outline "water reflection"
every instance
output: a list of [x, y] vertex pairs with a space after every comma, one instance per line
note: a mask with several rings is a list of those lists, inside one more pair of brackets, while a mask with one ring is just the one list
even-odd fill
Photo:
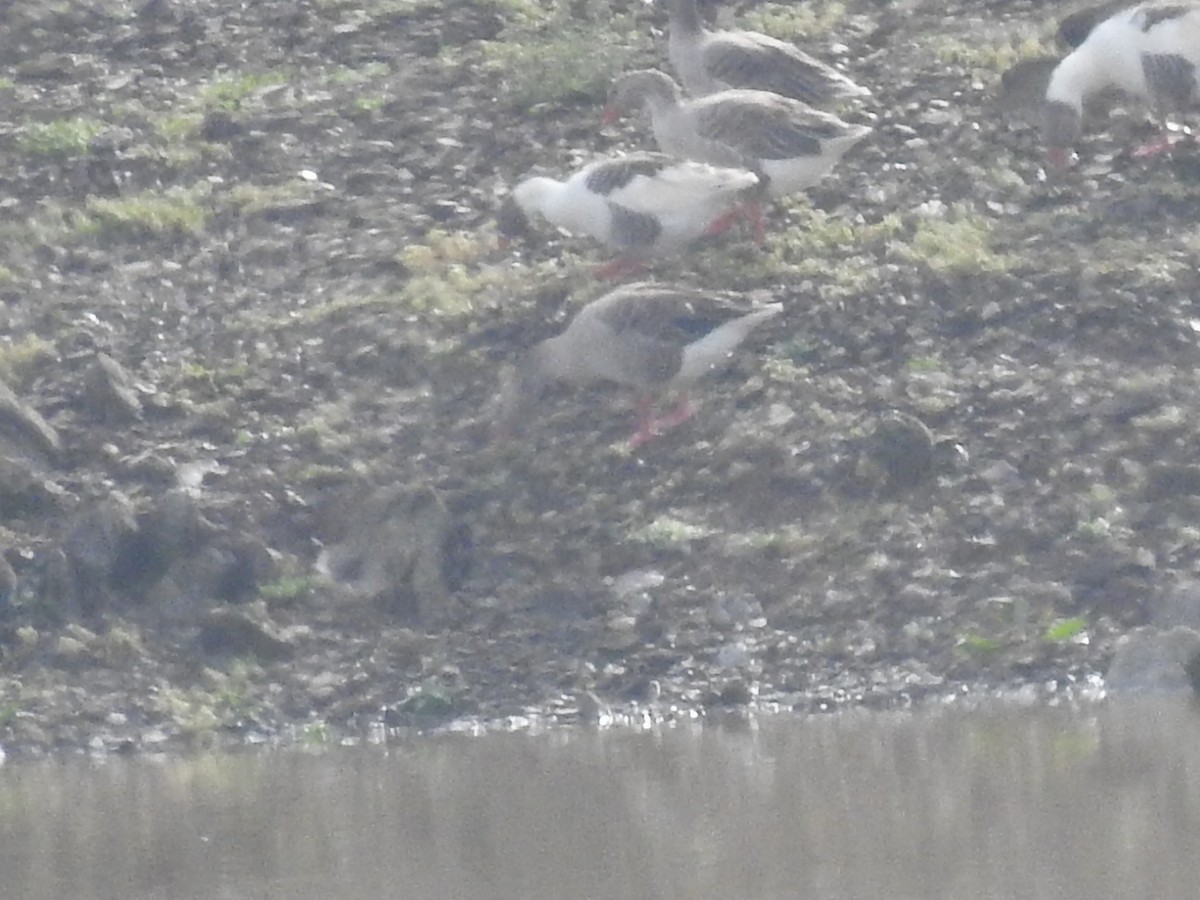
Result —
[[393, 746], [312, 754], [296, 752], [167, 760], [61, 761], [0, 767], [0, 869], [4, 898], [57, 898], [454, 898], [469, 900], [596, 898], [1002, 898], [1192, 897], [1200, 878], [1200, 716], [1183, 698], [1160, 698], [1085, 709], [1004, 709], [770, 720], [742, 729], [678, 728], [658, 733], [570, 733], [431, 738]]

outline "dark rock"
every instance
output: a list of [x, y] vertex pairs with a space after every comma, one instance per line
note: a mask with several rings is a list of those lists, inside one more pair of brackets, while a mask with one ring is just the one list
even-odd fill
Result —
[[177, 21], [178, 17], [173, 0], [148, 0], [137, 9], [136, 18], [144, 22], [154, 22], [163, 23]]
[[1200, 666], [1200, 631], [1180, 626], [1165, 630], [1152, 626], [1136, 628], [1120, 640], [1105, 678], [1108, 689], [1117, 692], [1144, 691], [1167, 691], [1194, 688], [1195, 673]]
[[1152, 555], [1119, 545], [1107, 544], [1097, 546], [1094, 551], [1080, 559], [1074, 572], [1072, 595], [1076, 607], [1103, 613], [1128, 626], [1145, 624], [1150, 618], [1151, 578], [1155, 571], [1155, 562]]
[[137, 524], [133, 504], [119, 492], [113, 492], [110, 496], [77, 516], [67, 532], [62, 549], [74, 580], [72, 594], [76, 605], [86, 615], [93, 615], [112, 602], [110, 580], [122, 555], [137, 532]]
[[255, 598], [261, 585], [275, 576], [278, 570], [277, 559], [270, 549], [259, 539], [247, 534], [234, 534], [223, 539], [218, 546], [214, 547], [210, 557], [214, 563], [213, 580], [211, 587], [211, 596], [229, 603], [240, 603]]
[[226, 607], [215, 608], [206, 613], [197, 639], [203, 652], [210, 655], [253, 656], [266, 661], [290, 660], [295, 654], [294, 644], [269, 617], [263, 604], [252, 604], [234, 608]]
[[99, 353], [89, 369], [85, 383], [85, 394], [89, 412], [99, 420], [109, 423], [116, 423], [134, 421], [142, 417], [142, 405], [132, 378], [123, 366], [107, 354]]
[[231, 114], [224, 110], [217, 109], [208, 111], [205, 115], [199, 133], [203, 140], [216, 143], [228, 142], [242, 135], [246, 131], [245, 126], [235, 120]]
[[380, 490], [355, 488], [335, 502], [347, 517], [342, 536], [326, 548], [318, 565], [334, 579], [345, 582], [393, 614], [416, 620], [428, 628], [443, 625], [458, 614], [453, 592], [466, 576], [472, 553], [469, 530], [465, 523], [454, 520], [438, 494], [429, 487], [398, 487]]
[[1148, 500], [1160, 500], [1183, 496], [1200, 496], [1200, 465], [1188, 464], [1158, 464], [1149, 468], [1146, 474], [1145, 495]]
[[154, 556], [146, 574], [157, 574], [144, 589], [143, 598], [145, 605], [164, 621], [181, 624], [193, 624], [215, 604], [243, 605], [259, 599], [260, 588], [278, 575], [278, 557], [259, 540], [240, 532], [215, 529], [213, 533], [201, 532], [195, 543], [181, 545], [172, 553], [166, 552], [170, 544], [153, 547], [160, 556]]
[[1152, 623], [1160, 629], [1167, 630], [1177, 626], [1189, 627], [1200, 633], [1200, 582], [1188, 580], [1176, 585], [1162, 594], [1154, 606]]
[[31, 406], [21, 401], [10, 387], [0, 379], [0, 455], [9, 455], [10, 451], [33, 453], [42, 460], [51, 461], [56, 459], [61, 449], [61, 441], [55, 429]]
[[711, 701], [712, 705], [731, 706], [745, 706], [752, 702], [753, 694], [749, 686], [742, 679], [736, 679], [724, 685], [719, 692], [712, 696]]
[[[122, 551], [114, 562], [109, 579], [114, 588], [126, 594], [141, 597], [171, 571], [180, 568], [190, 559], [203, 551], [206, 545], [219, 533], [219, 529], [205, 518], [197, 500], [187, 491], [176, 489], [164, 493], [138, 516], [137, 527], [125, 540]], [[192, 573], [193, 588], [198, 592], [212, 590], [213, 585], [195, 581]]]
[[930, 479], [934, 472], [934, 462], [935, 444], [932, 432], [915, 417], [905, 413], [893, 412], [881, 420], [870, 437], [867, 452], [870, 459], [885, 472], [887, 489], [901, 491], [913, 488]]
[[7, 457], [0, 451], [0, 522], [10, 522], [22, 517], [44, 516], [56, 511], [63, 495], [60, 489], [35, 470], [35, 466], [26, 460]]

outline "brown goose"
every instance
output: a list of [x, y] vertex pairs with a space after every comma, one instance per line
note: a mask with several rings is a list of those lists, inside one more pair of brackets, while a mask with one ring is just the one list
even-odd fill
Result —
[[848, 124], [833, 114], [814, 109], [803, 102], [769, 92], [752, 90], [726, 90], [693, 100], [685, 100], [678, 84], [666, 74], [655, 70], [639, 70], [622, 75], [614, 85], [605, 117], [610, 122], [618, 114], [640, 106], [648, 111], [659, 148], [666, 153], [719, 165], [744, 167], [764, 177], [768, 194], [778, 197], [808, 188], [825, 176], [848, 150], [871, 132], [869, 126]]
[[[1177, 0], [1156, 0], [1124, 9], [1088, 29], [1081, 27], [1079, 32], [1086, 35], [1075, 50], [1058, 64], [1051, 75], [1045, 98], [1043, 133], [1051, 162], [1059, 166], [1066, 164], [1071, 148], [1080, 135], [1084, 101], [1109, 88], [1155, 106], [1161, 113], [1194, 105], [1200, 93], [1200, 3]], [[1170, 147], [1165, 133], [1158, 139], [1136, 150], [1135, 156], [1151, 156]]]
[[750, 193], [758, 188], [759, 176], [741, 169], [723, 168], [655, 153], [638, 153], [591, 162], [562, 181], [545, 177], [531, 177], [519, 183], [501, 208], [497, 221], [501, 235], [515, 238], [528, 227], [528, 216], [535, 213], [567, 231], [586, 234], [621, 252], [621, 257], [601, 273], [612, 276], [637, 267], [644, 258], [678, 250], [707, 234], [716, 234], [729, 226], [732, 210]]
[[705, 29], [695, 0], [666, 0], [669, 18], [668, 56], [688, 93], [699, 96], [730, 88], [742, 88], [770, 91], [818, 106], [825, 106], [840, 99], [867, 96], [869, 92], [829, 65], [814, 58], [793, 45], [757, 32], [740, 30], [710, 31]]
[[[755, 307], [743, 300], [683, 286], [634, 283], [616, 288], [582, 308], [562, 333], [533, 347], [519, 364], [505, 374], [496, 419], [498, 434], [509, 434], [528, 417], [551, 382], [584, 384], [606, 380], [634, 388], [638, 392], [639, 423], [629, 445], [634, 448], [691, 417], [695, 410], [684, 393], [699, 378], [726, 363], [734, 351], [756, 327], [783, 310], [778, 302]], [[655, 400], [669, 393], [679, 394], [678, 405], [663, 416], [654, 415]]]

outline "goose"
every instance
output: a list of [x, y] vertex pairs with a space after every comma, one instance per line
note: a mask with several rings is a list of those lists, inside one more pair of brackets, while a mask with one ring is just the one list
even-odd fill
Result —
[[758, 32], [739, 30], [709, 31], [704, 28], [696, 0], [666, 0], [669, 20], [668, 57], [688, 93], [699, 96], [730, 88], [767, 90], [818, 106], [825, 106], [843, 99], [868, 96], [869, 92], [836, 69], [802, 51], [793, 45]]
[[737, 89], [717, 92], [698, 99], [684, 100], [679, 84], [657, 69], [628, 72], [615, 82], [604, 118], [610, 124], [620, 113], [641, 105], [649, 114], [658, 148], [664, 152], [717, 165], [745, 167], [759, 175], [769, 196], [779, 197], [806, 189], [824, 177], [850, 148], [872, 131], [869, 126], [848, 124], [830, 113], [817, 110], [800, 101], [765, 91]]
[[[563, 332], [536, 345], [503, 378], [495, 420], [498, 435], [508, 435], [525, 420], [552, 383], [562, 382], [579, 385], [607, 381], [634, 388], [638, 395], [638, 426], [629, 443], [633, 449], [689, 419], [696, 410], [687, 397], [687, 390], [704, 375], [724, 365], [735, 350], [754, 329], [782, 311], [781, 303], [754, 305], [743, 298], [682, 286], [640, 282], [619, 286], [580, 309]], [[670, 393], [678, 396], [677, 406], [665, 415], [655, 415], [656, 401]]]
[[[1060, 167], [1066, 165], [1072, 146], [1081, 133], [1082, 107], [1088, 98], [1111, 88], [1154, 106], [1160, 113], [1185, 107], [1196, 101], [1198, 89], [1197, 68], [1200, 64], [1200, 3], [1175, 0], [1157, 0], [1126, 8], [1087, 29], [1082, 24], [1071, 39], [1085, 35], [1075, 50], [1062, 60], [1052, 72], [1045, 95], [1043, 133], [1051, 163]], [[1171, 147], [1165, 131], [1158, 138], [1135, 151], [1135, 157], [1152, 156]]]
[[678, 159], [659, 153], [638, 153], [592, 161], [564, 180], [535, 176], [521, 181], [502, 205], [498, 217], [498, 232], [507, 239], [521, 235], [528, 227], [528, 217], [535, 213], [567, 231], [589, 235], [623, 254], [617, 260], [601, 269], [600, 274], [612, 277], [641, 266], [641, 259], [678, 250], [707, 234], [718, 234], [729, 227], [743, 198], [758, 189], [760, 178], [749, 171]]
[[1059, 40], [1068, 47], [1075, 48], [1082, 44], [1096, 25], [1117, 13], [1131, 6], [1130, 0], [1106, 0], [1106, 2], [1086, 7], [1069, 14], [1060, 21], [1057, 34]]

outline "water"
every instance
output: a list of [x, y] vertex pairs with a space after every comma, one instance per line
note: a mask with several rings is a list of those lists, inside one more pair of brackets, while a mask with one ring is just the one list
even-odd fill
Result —
[[1034, 708], [777, 718], [739, 727], [677, 727], [657, 732], [604, 731], [433, 737], [381, 747], [152, 759], [62, 760], [0, 767], [0, 897], [43, 900], [242, 898], [461, 898], [465, 900], [580, 900], [584, 898], [889, 898], [1194, 898], [1200, 888], [1200, 712], [1183, 697], [1113, 702], [1080, 710]]

